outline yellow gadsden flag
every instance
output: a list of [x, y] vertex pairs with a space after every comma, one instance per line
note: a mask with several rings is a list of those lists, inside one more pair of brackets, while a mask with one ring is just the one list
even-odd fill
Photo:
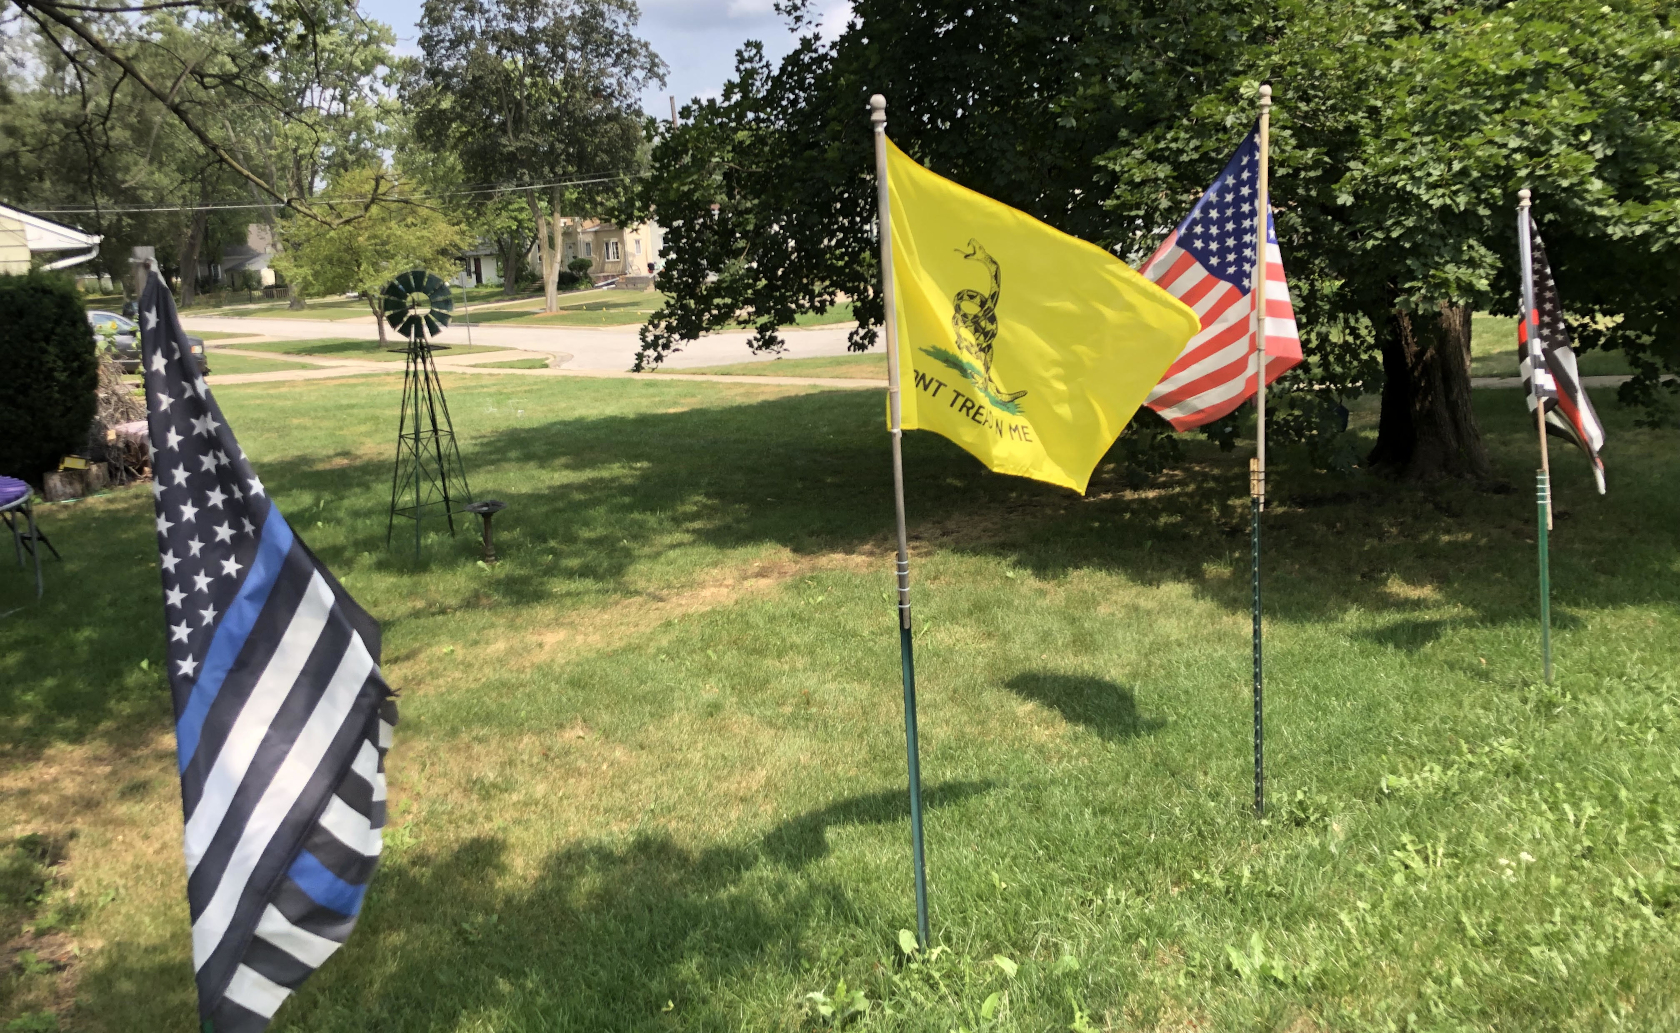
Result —
[[889, 140], [887, 160], [903, 427], [937, 432], [960, 444], [994, 471], [1042, 480], [1084, 492], [1093, 469], [1200, 325], [1196, 313], [1111, 254], [920, 167]]

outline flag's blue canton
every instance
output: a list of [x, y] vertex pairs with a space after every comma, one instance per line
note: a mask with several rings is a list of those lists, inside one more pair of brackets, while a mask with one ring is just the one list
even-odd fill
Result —
[[[1256, 249], [1255, 230], [1255, 213], [1258, 188], [1258, 141], [1256, 132], [1251, 132], [1238, 148], [1226, 167], [1178, 227], [1176, 242], [1212, 274], [1236, 287], [1245, 295], [1251, 291]], [[1268, 243], [1276, 244], [1275, 230], [1268, 212]]]
[[341, 945], [352, 929], [377, 859], [385, 816], [383, 760], [396, 714], [378, 668], [379, 630], [286, 524], [241, 450], [195, 365], [169, 291], [154, 274], [140, 298], [142, 356], [154, 475], [153, 485], [185, 821], [184, 842], [201, 1018], [217, 1033], [257, 1033], [296, 987]]

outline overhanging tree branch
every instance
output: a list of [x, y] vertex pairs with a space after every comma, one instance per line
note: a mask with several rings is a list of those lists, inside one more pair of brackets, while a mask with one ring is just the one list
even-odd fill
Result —
[[[249, 169], [199, 123], [176, 96], [180, 83], [166, 90], [154, 83], [126, 56], [69, 12], [92, 9], [82, 5], [63, 5], [47, 0], [15, 0], [18, 6], [70, 62], [79, 64], [79, 58], [42, 23], [46, 19], [75, 35], [91, 50], [117, 67], [167, 110], [219, 162], [283, 207], [325, 226], [337, 226], [365, 216], [372, 207], [383, 199], [376, 189], [359, 212], [345, 218], [326, 217], [304, 198], [282, 194], [271, 184]], [[220, 6], [213, 1], [179, 5], [203, 8]]]

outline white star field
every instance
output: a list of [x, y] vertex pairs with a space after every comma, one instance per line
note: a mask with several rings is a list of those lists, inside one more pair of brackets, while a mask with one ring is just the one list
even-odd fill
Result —
[[186, 368], [191, 354], [183, 347], [185, 336], [167, 293], [154, 282], [142, 299], [144, 366], [153, 467], [153, 490], [169, 642], [169, 674], [178, 687], [191, 685], [204, 661], [220, 617], [234, 601], [256, 551], [258, 531], [270, 507], [261, 482], [251, 470], [196, 368]]
[[[1256, 249], [1256, 197], [1258, 189], [1258, 143], [1252, 132], [1233, 156], [1226, 168], [1178, 228], [1178, 245], [1192, 254], [1207, 271], [1247, 293], [1250, 289]], [[1275, 240], [1268, 214], [1268, 238]]]

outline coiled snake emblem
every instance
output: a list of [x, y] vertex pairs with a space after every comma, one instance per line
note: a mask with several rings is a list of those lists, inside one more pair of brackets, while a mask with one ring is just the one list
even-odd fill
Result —
[[953, 294], [952, 324], [958, 351], [976, 367], [964, 370], [966, 376], [995, 401], [1009, 407], [1028, 392], [1022, 391], [1003, 393], [993, 381], [991, 372], [998, 329], [997, 306], [1001, 291], [1001, 272], [999, 264], [976, 239], [971, 238], [965, 247], [956, 250], [963, 258], [979, 262], [987, 269], [989, 276], [989, 291], [962, 289]]

